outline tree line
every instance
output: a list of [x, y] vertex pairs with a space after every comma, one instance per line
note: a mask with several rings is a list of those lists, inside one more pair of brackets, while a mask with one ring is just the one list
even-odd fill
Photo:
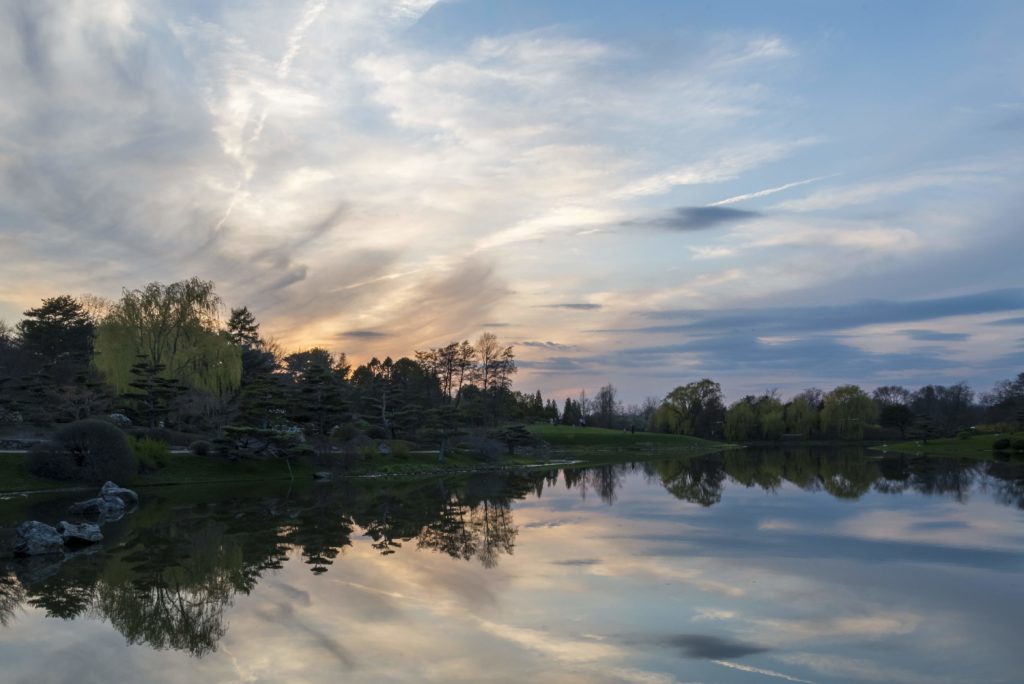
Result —
[[169, 284], [151, 283], [139, 289], [125, 289], [116, 301], [66, 295], [46, 298], [13, 327], [0, 324], [0, 425], [50, 426], [100, 416], [131, 427], [216, 439], [207, 447], [231, 456], [271, 456], [355, 440], [404, 439], [443, 444], [470, 429], [494, 429], [511, 419], [542, 419], [554, 406], [537, 395], [512, 391], [512, 379], [517, 370], [513, 348], [486, 331], [474, 343], [464, 340], [397, 359], [376, 357], [354, 368], [343, 354], [319, 347], [287, 353], [260, 332], [260, 324], [248, 307], [232, 308], [224, 321], [224, 305], [211, 281], [193, 278]]
[[870, 392], [850, 383], [827, 391], [811, 387], [784, 401], [776, 389], [757, 395], [747, 395], [727, 406], [719, 383], [705, 378], [675, 388], [661, 399], [647, 398], [642, 405], [625, 406], [617, 400], [617, 391], [611, 384], [602, 387], [591, 400], [584, 391], [578, 400], [567, 399], [560, 422], [615, 428], [642, 428], [651, 431], [741, 442], [792, 439], [813, 440], [818, 439], [911, 438], [926, 439], [942, 436], [953, 436], [983, 425], [994, 431], [1012, 432], [1024, 428], [1024, 372], [1014, 378], [997, 382], [991, 390], [978, 396], [965, 382], [949, 385], [927, 385], [914, 390], [894, 385], [881, 386]]
[[405, 439], [445, 446], [468, 430], [488, 430], [511, 446], [524, 435], [500, 429], [504, 423], [533, 421], [651, 431], [739, 441], [917, 436], [953, 435], [981, 422], [1012, 427], [1024, 420], [1024, 372], [979, 396], [964, 383], [908, 388], [884, 385], [870, 393], [853, 384], [826, 392], [812, 387], [785, 401], [776, 390], [744, 397], [727, 407], [719, 384], [707, 377], [675, 388], [661, 399], [650, 397], [639, 404], [623, 405], [615, 387], [608, 383], [591, 396], [584, 391], [561, 402], [511, 388], [517, 369], [514, 350], [491, 333], [416, 352], [409, 358], [376, 358], [353, 368], [344, 355], [319, 347], [287, 353], [260, 332], [260, 324], [248, 307], [233, 308], [224, 321], [224, 305], [211, 281], [193, 278], [169, 284], [151, 283], [134, 290], [125, 289], [116, 301], [61, 295], [45, 299], [12, 328], [0, 323], [0, 426], [24, 424], [47, 426], [103, 415], [130, 426], [216, 439], [213, 447], [230, 456], [271, 456], [368, 439]]

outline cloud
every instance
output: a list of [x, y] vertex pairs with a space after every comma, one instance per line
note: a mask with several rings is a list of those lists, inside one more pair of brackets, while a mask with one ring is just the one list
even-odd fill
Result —
[[787, 142], [775, 141], [753, 142], [743, 145], [738, 145], [712, 154], [706, 158], [691, 164], [649, 176], [633, 182], [618, 191], [617, 197], [639, 197], [665, 193], [674, 187], [726, 182], [737, 178], [743, 173], [765, 164], [785, 158], [796, 149], [816, 143], [817, 139], [806, 138]]
[[537, 348], [558, 351], [573, 351], [579, 348], [575, 345], [570, 345], [547, 341], [531, 341], [526, 341], [515, 342], [515, 345], [533, 348]]
[[354, 330], [343, 332], [338, 334], [339, 337], [349, 338], [370, 339], [379, 339], [388, 337], [388, 333], [370, 330]]
[[790, 200], [777, 204], [774, 208], [778, 210], [799, 212], [828, 211], [859, 205], [870, 204], [880, 200], [917, 191], [935, 188], [946, 188], [981, 181], [986, 175], [975, 169], [965, 168], [937, 172], [912, 174], [900, 177], [824, 189], [803, 198]]
[[737, 658], [767, 652], [768, 649], [750, 644], [712, 635], [690, 634], [681, 634], [663, 638], [662, 643], [679, 649], [686, 657], [691, 658], [711, 660], [719, 660], [729, 658]]
[[555, 561], [551, 561], [554, 565], [575, 566], [588, 566], [600, 564], [602, 561], [598, 559], [588, 558], [582, 558], [580, 559], [571, 559]]
[[988, 322], [987, 325], [1004, 326], [1017, 326], [1024, 325], [1024, 317], [1016, 317], [1012, 318], [1007, 318]]
[[553, 308], [585, 311], [602, 309], [602, 305], [597, 303], [575, 302], [567, 302], [565, 303], [560, 303], [556, 304], [544, 305], [545, 308]]
[[761, 215], [757, 212], [714, 206], [703, 206], [699, 207], [680, 207], [673, 210], [670, 214], [652, 219], [627, 222], [623, 225], [645, 225], [679, 231], [689, 231], [709, 229], [721, 225], [753, 219]]
[[970, 339], [970, 335], [965, 333], [939, 332], [941, 331], [913, 329], [915, 330], [906, 330], [902, 332], [914, 341], [935, 342], [941, 342], [964, 341]]
[[905, 301], [883, 300], [870, 300], [846, 304], [791, 307], [768, 307], [715, 310], [681, 310], [648, 313], [649, 318], [679, 321], [637, 328], [639, 332], [685, 332], [706, 335], [724, 332], [756, 331], [761, 335], [773, 333], [786, 334], [843, 330], [874, 324], [903, 323], [931, 320], [955, 316], [1010, 311], [1024, 308], [1024, 288], [1009, 288], [953, 296]]

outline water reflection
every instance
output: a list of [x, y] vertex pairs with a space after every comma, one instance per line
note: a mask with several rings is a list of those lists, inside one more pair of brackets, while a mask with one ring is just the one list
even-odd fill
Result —
[[[154, 649], [179, 651], [201, 658], [215, 651], [228, 630], [226, 616], [237, 597], [252, 594], [263, 576], [284, 566], [290, 555], [297, 555], [315, 576], [334, 571], [352, 546], [364, 543], [384, 557], [408, 547], [494, 568], [515, 551], [519, 530], [513, 518], [513, 502], [543, 497], [546, 489], [563, 483], [568, 490], [614, 505], [628, 482], [640, 479], [658, 485], [678, 499], [708, 508], [722, 501], [727, 486], [778, 492], [790, 485], [809, 492], [826, 492], [837, 499], [855, 500], [868, 494], [896, 495], [908, 492], [965, 502], [975, 493], [989, 494], [996, 503], [1024, 509], [1024, 470], [1020, 463], [976, 462], [898, 456], [876, 457], [857, 450], [792, 449], [767, 451], [746, 450], [686, 459], [611, 465], [593, 468], [518, 471], [421, 482], [349, 481], [294, 490], [240, 493], [213, 489], [150, 491], [139, 513], [111, 527], [105, 548], [83, 553], [62, 562], [44, 558], [8, 562], [0, 571], [0, 626], [17, 624], [19, 612], [35, 608], [49, 617], [70, 620], [83, 617], [105, 620], [131, 644], [145, 644]], [[686, 653], [719, 643], [699, 635], [674, 636], [670, 644]], [[559, 561], [568, 567], [600, 563], [596, 558]]]

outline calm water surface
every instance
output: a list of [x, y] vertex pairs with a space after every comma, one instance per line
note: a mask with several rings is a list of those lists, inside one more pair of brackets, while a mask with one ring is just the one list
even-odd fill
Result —
[[[0, 568], [0, 681], [5, 682], [462, 682], [1020, 682], [1024, 668], [1024, 469], [1020, 464], [878, 457], [860, 451], [737, 452], [696, 459], [401, 483], [368, 481], [255, 489], [169, 488], [145, 491], [142, 509], [107, 530], [105, 547], [64, 561], [18, 562]], [[56, 522], [67, 500], [35, 498], [0, 503], [0, 525], [31, 517]]]

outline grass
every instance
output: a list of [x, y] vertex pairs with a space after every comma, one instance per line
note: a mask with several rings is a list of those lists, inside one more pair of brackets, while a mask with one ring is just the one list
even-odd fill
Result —
[[735, 445], [711, 441], [689, 436], [647, 432], [633, 433], [619, 430], [589, 427], [585, 428], [558, 425], [537, 424], [527, 428], [532, 434], [548, 443], [554, 451], [585, 464], [621, 461], [623, 457], [638, 458], [666, 457], [680, 455], [693, 455], [735, 448]]
[[[246, 482], [289, 479], [288, 465], [281, 460], [265, 461], [240, 461], [234, 462], [189, 454], [170, 454], [164, 467], [157, 471], [138, 475], [133, 481], [119, 484], [136, 487], [140, 486], [229, 482]], [[0, 452], [0, 493], [35, 491], [74, 488], [86, 486], [81, 483], [51, 480], [34, 476], [27, 472], [24, 464], [25, 454], [16, 452]], [[292, 469], [296, 479], [308, 479], [312, 477], [313, 468], [309, 463], [293, 462]]]
[[[449, 472], [467, 472], [531, 466], [556, 465], [568, 458], [582, 465], [622, 461], [624, 457], [647, 458], [697, 454], [729, 448], [729, 445], [686, 436], [641, 432], [634, 433], [598, 428], [580, 428], [539, 424], [528, 427], [532, 434], [550, 445], [551, 449], [522, 450], [516, 455], [502, 454], [492, 459], [482, 459], [464, 450], [451, 450], [441, 459], [436, 452], [414, 452], [403, 455], [379, 455], [357, 460], [338, 470], [346, 475], [424, 476]], [[157, 470], [139, 475], [133, 481], [119, 484], [136, 487], [177, 484], [240, 483], [290, 479], [287, 464], [280, 460], [261, 461], [247, 460], [233, 461], [173, 452], [164, 458], [165, 466]], [[49, 490], [82, 487], [80, 483], [56, 481], [35, 477], [25, 470], [23, 453], [0, 451], [0, 493]], [[310, 480], [316, 468], [307, 461], [292, 462], [292, 471], [296, 480]]]
[[556, 447], [588, 447], [592, 446], [629, 448], [634, 447], [667, 447], [700, 448], [719, 446], [717, 443], [690, 436], [659, 433], [643, 432], [632, 433], [627, 431], [592, 427], [582, 428], [562, 425], [536, 424], [526, 428], [535, 436]]
[[974, 458], [990, 458], [996, 454], [1013, 455], [1022, 453], [1011, 451], [993, 451], [993, 444], [1000, 439], [1024, 439], [1024, 433], [1018, 432], [1012, 435], [1008, 433], [996, 434], [981, 434], [973, 435], [965, 439], [957, 438], [947, 438], [931, 439], [924, 443], [917, 441], [908, 441], [885, 445], [875, 448], [892, 453], [925, 454]]
[[76, 484], [35, 477], [28, 473], [25, 467], [25, 454], [20, 452], [6, 452], [0, 451], [0, 492], [31, 491], [40, 491], [61, 488], [74, 487]]

